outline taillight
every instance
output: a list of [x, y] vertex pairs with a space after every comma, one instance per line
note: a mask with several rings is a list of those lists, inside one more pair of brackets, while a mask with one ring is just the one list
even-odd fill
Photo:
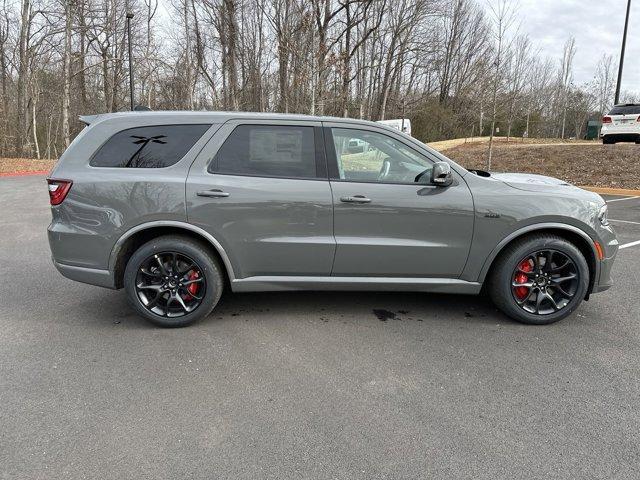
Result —
[[605, 124], [612, 123], [612, 118], [609, 116], [604, 116], [602, 120], [602, 123]]
[[63, 202], [69, 191], [72, 185], [72, 181], [68, 180], [47, 179], [49, 195], [50, 197], [50, 204], [53, 206], [58, 205]]

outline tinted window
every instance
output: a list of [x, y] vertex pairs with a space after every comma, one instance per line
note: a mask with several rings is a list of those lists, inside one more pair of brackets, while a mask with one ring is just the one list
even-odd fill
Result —
[[141, 127], [124, 130], [114, 135], [99, 149], [90, 162], [90, 166], [101, 167], [146, 168], [158, 168], [170, 166], [182, 159], [185, 155], [210, 127], [210, 125], [167, 125], [163, 126], [155, 126]]
[[217, 153], [209, 167], [209, 172], [240, 175], [271, 176], [301, 178], [316, 178], [316, 165], [313, 127], [250, 125], [242, 125], [235, 128]]
[[613, 107], [609, 114], [610, 115], [640, 115], [640, 105], [624, 105], [622, 106], [617, 106]]
[[432, 162], [404, 144], [384, 134], [363, 130], [352, 129], [332, 128], [332, 135], [337, 159], [338, 173], [332, 177], [350, 181], [364, 181], [388, 183], [414, 183], [417, 175], [426, 171], [422, 176], [422, 184], [431, 177], [428, 170], [432, 168]]

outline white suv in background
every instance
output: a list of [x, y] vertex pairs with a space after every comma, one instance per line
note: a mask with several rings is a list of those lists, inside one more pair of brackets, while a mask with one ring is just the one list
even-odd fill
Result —
[[603, 118], [601, 131], [600, 135], [604, 144], [614, 144], [617, 142], [634, 142], [640, 145], [640, 104], [621, 104], [613, 107], [611, 111]]
[[411, 136], [411, 123], [410, 119], [392, 119], [388, 120], [381, 120], [376, 122], [396, 129], [410, 136]]

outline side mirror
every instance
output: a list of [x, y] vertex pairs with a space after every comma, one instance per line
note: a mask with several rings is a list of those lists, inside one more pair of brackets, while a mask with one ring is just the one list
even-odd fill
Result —
[[450, 186], [453, 182], [453, 178], [450, 165], [445, 162], [436, 162], [432, 168], [431, 183], [434, 185], [442, 187], [446, 187]]

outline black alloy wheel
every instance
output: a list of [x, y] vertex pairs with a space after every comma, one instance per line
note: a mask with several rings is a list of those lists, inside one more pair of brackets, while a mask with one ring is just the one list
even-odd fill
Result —
[[139, 314], [151, 322], [162, 327], [184, 327], [206, 317], [214, 309], [221, 297], [225, 282], [225, 273], [212, 248], [204, 242], [181, 235], [168, 235], [155, 238], [140, 246], [127, 261], [123, 278], [123, 285], [130, 303]]
[[144, 307], [151, 312], [162, 317], [180, 317], [192, 312], [199, 307], [206, 293], [206, 280], [202, 273], [202, 270], [194, 260], [184, 254], [176, 252], [160, 252], [147, 257], [142, 263], [138, 269], [135, 285], [138, 298]]
[[530, 314], [543, 315], [554, 313], [566, 307], [575, 295], [580, 281], [578, 269], [569, 256], [557, 250], [540, 250], [528, 255], [519, 262], [513, 273], [512, 282], [512, 294], [518, 306]]
[[565, 238], [547, 232], [524, 237], [513, 242], [505, 248], [495, 260], [487, 280], [487, 291], [496, 306], [512, 319], [527, 324], [544, 325], [556, 322], [570, 315], [581, 303], [587, 294], [590, 280], [590, 270], [585, 255], [576, 245]]

